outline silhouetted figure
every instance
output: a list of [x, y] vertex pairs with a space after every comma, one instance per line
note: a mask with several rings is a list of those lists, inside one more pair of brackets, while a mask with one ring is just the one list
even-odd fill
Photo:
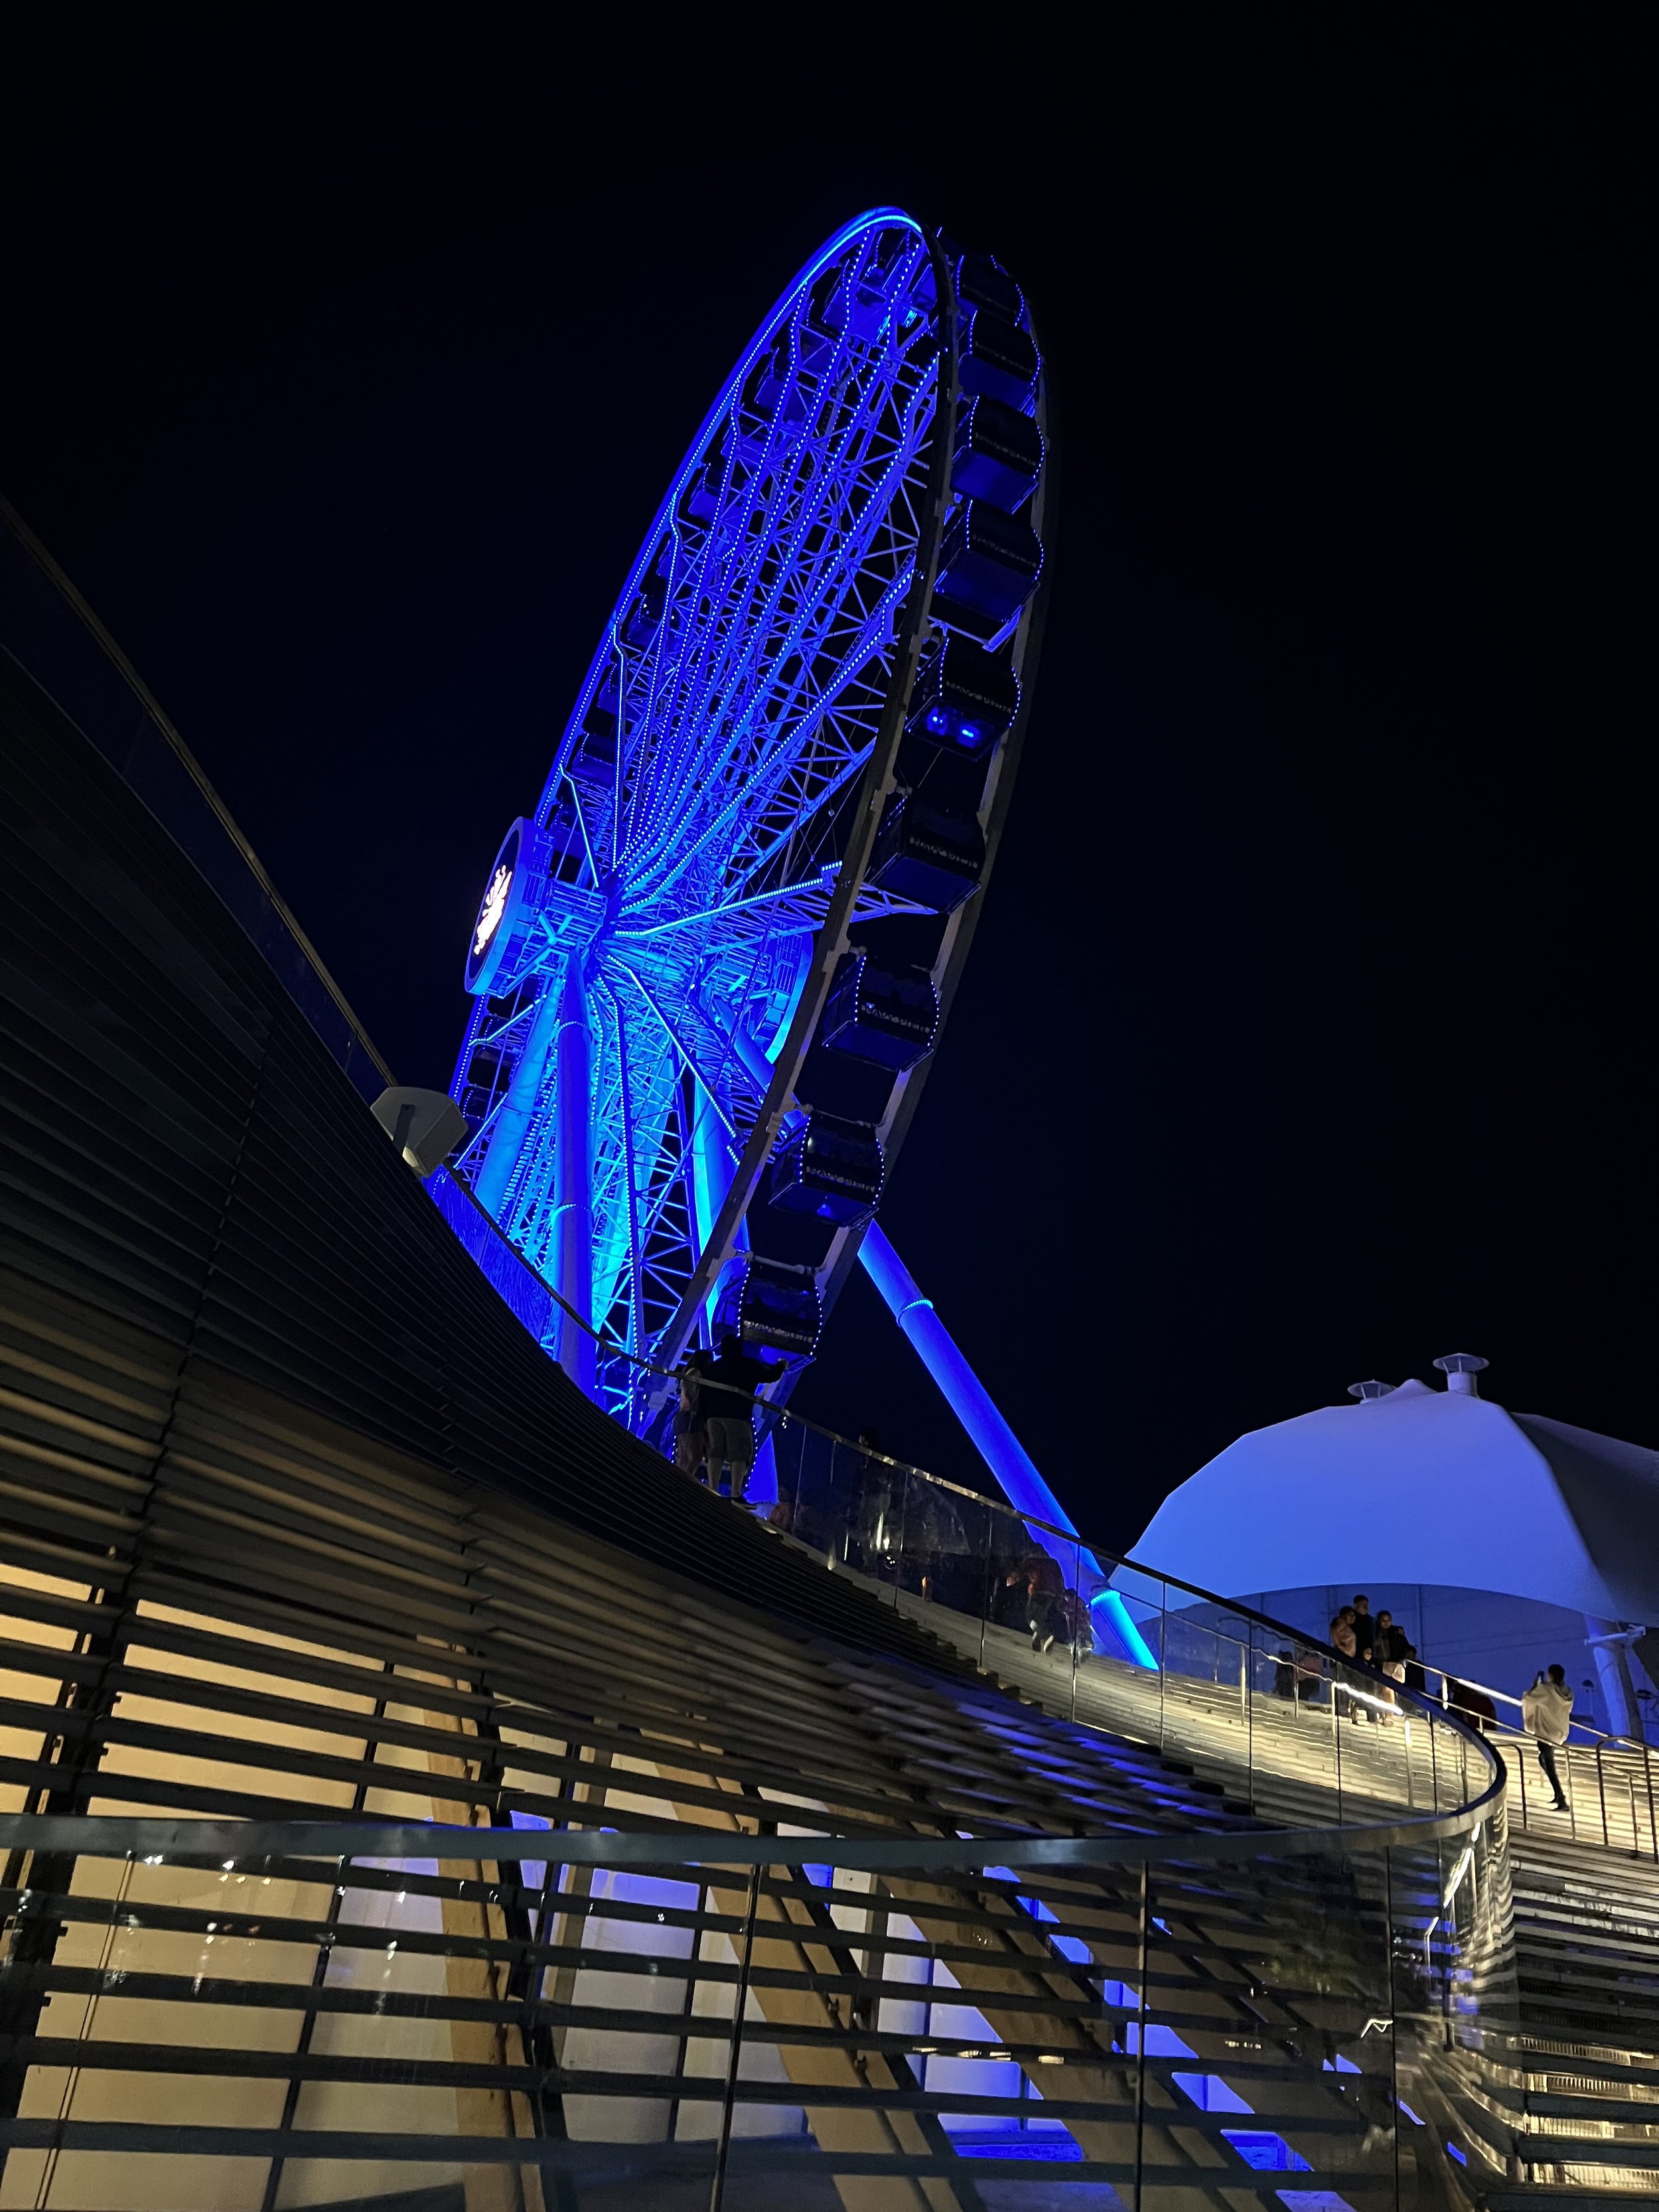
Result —
[[714, 1368], [714, 1353], [698, 1347], [687, 1353], [675, 1370], [678, 1383], [678, 1397], [673, 1419], [674, 1463], [682, 1471], [706, 1480], [702, 1472], [707, 1453], [707, 1410], [702, 1402], [701, 1384]]
[[1066, 1587], [1059, 1565], [1048, 1552], [1035, 1548], [1023, 1563], [1006, 1577], [1010, 1588], [1023, 1588], [1027, 1626], [1030, 1632], [1032, 1650], [1042, 1652], [1048, 1651], [1066, 1628], [1062, 1601]]
[[[1404, 1684], [1406, 1654], [1412, 1648], [1403, 1629], [1394, 1622], [1391, 1613], [1385, 1609], [1377, 1615], [1373, 1645], [1373, 1663], [1390, 1683]], [[1390, 1687], [1381, 1692], [1391, 1707], [1398, 1704], [1394, 1690]]]
[[755, 1455], [753, 1397], [757, 1389], [781, 1378], [786, 1370], [782, 1364], [764, 1362], [744, 1352], [737, 1331], [727, 1327], [721, 1334], [720, 1348], [698, 1395], [707, 1411], [707, 1461], [710, 1483], [718, 1488], [722, 1468], [728, 1473], [732, 1503], [743, 1504]]
[[[1377, 1669], [1376, 1644], [1377, 1622], [1370, 1613], [1368, 1596], [1357, 1593], [1352, 1604], [1352, 1624], [1355, 1638], [1355, 1656], [1360, 1666], [1374, 1670]], [[1360, 1699], [1355, 1701], [1370, 1723], [1377, 1724], [1382, 1717], [1376, 1703]]]
[[1474, 1720], [1484, 1732], [1497, 1722], [1496, 1708], [1491, 1698], [1474, 1686], [1448, 1677], [1446, 1683], [1448, 1702], [1450, 1707]]

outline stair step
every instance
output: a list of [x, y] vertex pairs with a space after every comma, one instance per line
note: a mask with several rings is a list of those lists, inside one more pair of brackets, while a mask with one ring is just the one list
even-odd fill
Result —
[[1487, 2212], [1632, 2212], [1632, 2203], [1640, 2200], [1637, 2192], [1559, 2185], [1531, 2185], [1508, 2184], [1484, 2191], [1481, 2200]]

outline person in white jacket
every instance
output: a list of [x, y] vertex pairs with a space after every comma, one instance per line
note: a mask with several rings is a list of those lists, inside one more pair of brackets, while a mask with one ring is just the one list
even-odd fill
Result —
[[1556, 1809], [1568, 1809], [1568, 1802], [1561, 1786], [1555, 1759], [1555, 1747], [1568, 1741], [1574, 1694], [1566, 1684], [1564, 1667], [1557, 1662], [1539, 1674], [1522, 1700], [1525, 1729], [1537, 1739], [1539, 1765], [1553, 1787]]

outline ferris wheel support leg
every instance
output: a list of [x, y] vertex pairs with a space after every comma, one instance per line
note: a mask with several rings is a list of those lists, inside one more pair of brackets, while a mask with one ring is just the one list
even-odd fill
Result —
[[[736, 1170], [725, 1130], [705, 1095], [698, 1092], [691, 1137], [694, 1224], [699, 1251], [707, 1247]], [[720, 1280], [718, 1276], [704, 1307], [711, 1337], [720, 1293]], [[739, 1222], [735, 1243], [738, 1249], [748, 1249], [747, 1224]]]
[[[584, 1322], [591, 1325], [592, 1297], [592, 1042], [580, 954], [573, 951], [568, 957], [555, 1042], [555, 1283], [560, 1295]], [[562, 1315], [558, 1332], [560, 1365], [591, 1399], [596, 1389], [596, 1345], [589, 1328]]]
[[[860, 1244], [859, 1259], [1016, 1512], [1053, 1525], [1076, 1539], [1073, 1524], [879, 1226], [872, 1220]], [[1071, 1580], [1096, 1579], [1102, 1587], [1089, 1601], [1096, 1623], [1121, 1644], [1127, 1656], [1143, 1668], [1155, 1668], [1158, 1662], [1119, 1594], [1108, 1584], [1106, 1571], [1088, 1551], [1038, 1528], [1030, 1532], [1059, 1562]]]
[[520, 1157], [536, 1103], [547, 1058], [554, 1042], [562, 996], [556, 985], [549, 984], [537, 1009], [505, 1099], [497, 1115], [473, 1190], [477, 1201], [498, 1223], [510, 1180]]

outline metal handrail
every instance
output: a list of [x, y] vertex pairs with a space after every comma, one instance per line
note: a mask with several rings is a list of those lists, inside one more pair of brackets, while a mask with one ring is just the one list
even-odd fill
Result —
[[[1466, 1687], [1523, 1712], [1523, 1699], [1464, 1674], [1453, 1674], [1439, 1666], [1419, 1659], [1415, 1663], [1440, 1678], [1445, 1695], [1443, 1701], [1449, 1711], [1449, 1690], [1453, 1684]], [[1647, 1751], [1653, 1747], [1645, 1738], [1625, 1735], [1599, 1729], [1595, 1723], [1575, 1715], [1570, 1722], [1571, 1727], [1583, 1730], [1585, 1739], [1603, 1745], [1626, 1746], [1634, 1750]], [[1524, 1720], [1514, 1728], [1515, 1734], [1530, 1737], [1532, 1732], [1525, 1728]]]
[[76, 1856], [205, 1859], [219, 1868], [270, 1856], [467, 1858], [612, 1866], [811, 1865], [831, 1857], [836, 1865], [868, 1871], [983, 1869], [1001, 1866], [1064, 1868], [1346, 1853], [1456, 1840], [1480, 1826], [1496, 1809], [1505, 1784], [1501, 1771], [1479, 1796], [1449, 1811], [1364, 1825], [1083, 1837], [1008, 1834], [986, 1838], [908, 1834], [899, 1838], [697, 1831], [693, 1843], [685, 1826], [636, 1830], [525, 1828], [386, 1820], [235, 1821], [135, 1816], [0, 1814], [0, 1846]]

